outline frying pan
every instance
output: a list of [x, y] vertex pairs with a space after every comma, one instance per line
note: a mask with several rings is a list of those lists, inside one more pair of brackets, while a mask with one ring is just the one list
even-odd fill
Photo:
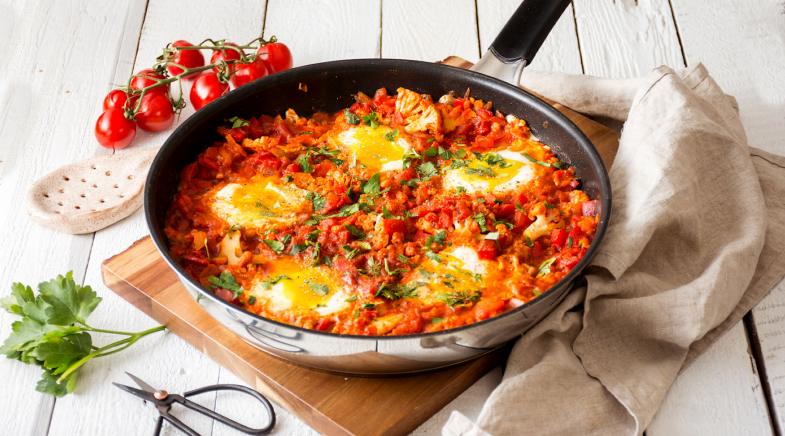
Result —
[[[516, 86], [524, 66], [530, 63], [545, 38], [570, 0], [524, 0], [473, 71], [427, 62], [391, 59], [362, 59], [327, 62], [299, 67], [250, 83], [214, 101], [183, 122], [170, 136], [159, 151], [148, 174], [144, 196], [146, 219], [153, 240], [164, 259], [208, 312], [224, 325], [260, 349], [297, 364], [335, 372], [370, 375], [416, 372], [447, 366], [471, 359], [493, 350], [518, 336], [550, 312], [570, 290], [573, 282], [594, 255], [606, 232], [611, 206], [611, 191], [607, 173], [593, 145], [573, 123], [548, 104]], [[474, 97], [493, 102], [494, 109], [525, 119], [536, 136], [552, 147], [561, 160], [573, 165], [584, 189], [591, 198], [599, 200], [600, 221], [591, 248], [573, 270], [546, 292], [528, 303], [496, 317], [466, 326], [437, 332], [400, 336], [361, 336], [332, 334], [288, 325], [253, 314], [218, 298], [186, 273], [169, 254], [164, 228], [166, 215], [177, 189], [181, 170], [215, 140], [220, 140], [215, 128], [232, 116], [246, 117], [279, 114], [291, 108], [303, 116], [318, 111], [334, 112], [351, 105], [358, 90], [370, 95], [381, 86], [391, 90], [401, 87], [438, 97], [451, 91], [461, 94], [468, 89]]]

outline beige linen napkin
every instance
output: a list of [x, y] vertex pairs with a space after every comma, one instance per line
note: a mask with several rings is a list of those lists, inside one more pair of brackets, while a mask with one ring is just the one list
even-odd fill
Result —
[[552, 314], [521, 337], [512, 350], [502, 382], [489, 397], [475, 423], [454, 411], [443, 429], [443, 434], [641, 434], [650, 422], [679, 372], [754, 306], [785, 276], [785, 158], [749, 148], [733, 97], [725, 95], [702, 65], [677, 72], [663, 66], [641, 79], [615, 80], [557, 74], [525, 73], [524, 86], [583, 113], [624, 121], [618, 153], [610, 171], [614, 204], [609, 230], [586, 277], [586, 284], [575, 289]]

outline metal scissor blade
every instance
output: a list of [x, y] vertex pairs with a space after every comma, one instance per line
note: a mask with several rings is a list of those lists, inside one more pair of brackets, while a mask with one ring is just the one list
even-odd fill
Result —
[[156, 403], [156, 399], [154, 398], [153, 393], [125, 385], [114, 382], [112, 384], [121, 389], [142, 399], [146, 401], [150, 402], [154, 404]]
[[139, 387], [146, 391], [150, 393], [153, 393], [157, 391], [157, 389], [152, 387], [152, 386], [142, 380], [138, 377], [128, 372], [125, 372]]

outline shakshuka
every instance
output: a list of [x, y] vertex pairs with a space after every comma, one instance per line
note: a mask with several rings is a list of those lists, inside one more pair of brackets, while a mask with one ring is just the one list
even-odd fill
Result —
[[316, 113], [306, 117], [289, 110], [283, 115], [245, 119], [233, 117], [217, 130], [223, 139], [211, 145], [182, 171], [179, 188], [166, 218], [170, 252], [183, 268], [216, 296], [266, 318], [301, 327], [340, 334], [373, 335], [401, 335], [435, 331], [463, 326], [502, 314], [541, 295], [574, 268], [590, 247], [598, 222], [598, 203], [581, 190], [573, 167], [559, 159], [549, 146], [536, 139], [523, 119], [493, 111], [492, 102], [449, 94], [435, 101], [430, 97], [399, 87], [395, 96], [380, 88], [373, 97], [358, 92], [353, 105], [335, 113]]

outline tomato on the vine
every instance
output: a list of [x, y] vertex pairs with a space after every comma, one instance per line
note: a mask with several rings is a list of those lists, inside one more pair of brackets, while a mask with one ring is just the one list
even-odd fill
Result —
[[95, 127], [95, 135], [99, 143], [105, 147], [119, 149], [128, 146], [134, 138], [136, 133], [136, 123], [126, 118], [122, 109], [110, 109], [103, 112], [97, 120]]
[[[151, 69], [144, 69], [135, 74], [130, 83], [130, 89], [140, 91], [144, 88], [156, 84], [158, 80], [164, 79], [164, 77], [156, 73]], [[167, 94], [169, 89], [169, 84], [147, 90], [147, 93], [155, 92], [158, 93]]]
[[[210, 60], [211, 64], [217, 63], [222, 61], [226, 62], [227, 61], [238, 60], [241, 58], [241, 54], [238, 50], [230, 49], [223, 49], [221, 50], [214, 50]], [[230, 74], [234, 72], [235, 68], [235, 64], [228, 64], [228, 70]], [[225, 42], [225, 46], [237, 46], [237, 44], [229, 42]], [[216, 67], [212, 69], [217, 73], [220, 73], [220, 68]]]
[[114, 109], [123, 109], [128, 99], [127, 93], [121, 89], [114, 89], [107, 94], [103, 102], [103, 110]]
[[236, 65], [234, 75], [230, 78], [235, 87], [240, 87], [250, 82], [264, 77], [269, 73], [265, 63], [258, 59], [250, 63], [245, 64], [241, 63]]
[[141, 100], [138, 113], [136, 115], [136, 120], [140, 128], [147, 131], [161, 131], [169, 128], [174, 123], [174, 110], [171, 102], [167, 96], [161, 93], [146, 93]]
[[195, 81], [191, 89], [189, 96], [191, 103], [197, 111], [207, 104], [229, 91], [229, 87], [228, 83], [221, 82], [215, 72], [211, 71], [204, 71]]
[[[177, 50], [174, 56], [169, 60], [186, 68], [197, 68], [205, 65], [204, 57], [200, 51], [195, 49], [190, 49], [186, 50]], [[183, 69], [177, 66], [171, 65], [166, 67], [170, 75], [175, 76], [182, 73]], [[172, 43], [172, 47], [194, 46], [190, 42], [183, 40], [179, 40]], [[194, 78], [194, 75], [190, 74], [186, 78]]]
[[258, 58], [265, 62], [270, 73], [280, 72], [288, 69], [292, 67], [293, 63], [291, 52], [287, 46], [280, 42], [272, 42], [261, 46], [257, 52]]

